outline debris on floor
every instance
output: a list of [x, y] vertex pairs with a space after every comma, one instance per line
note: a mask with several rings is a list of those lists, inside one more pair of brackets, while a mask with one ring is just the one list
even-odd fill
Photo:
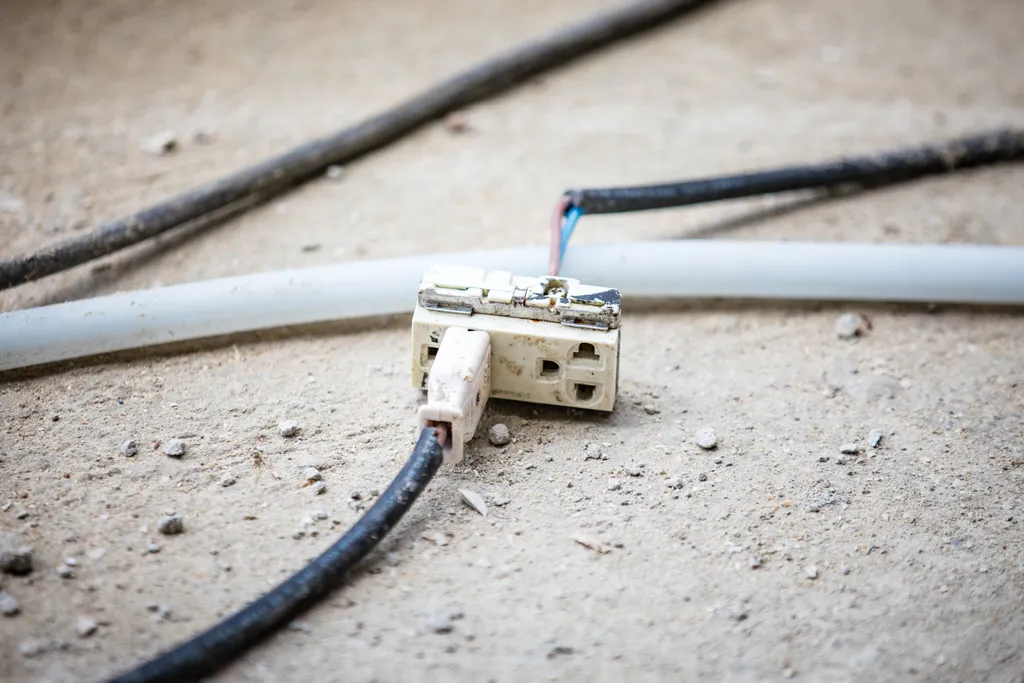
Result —
[[697, 430], [695, 434], [695, 443], [701, 448], [705, 450], [714, 450], [717, 446], [717, 436], [715, 430], [711, 427], [704, 427]]

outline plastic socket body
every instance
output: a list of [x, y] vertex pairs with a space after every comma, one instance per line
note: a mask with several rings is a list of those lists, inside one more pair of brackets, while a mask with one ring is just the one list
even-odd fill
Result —
[[491, 386], [491, 350], [489, 336], [484, 332], [452, 327], [447, 330], [444, 340], [432, 363], [432, 371], [427, 382], [427, 403], [418, 409], [418, 418], [420, 429], [440, 422], [447, 425], [448, 437], [443, 449], [445, 462], [454, 463], [461, 461], [465, 442], [473, 437], [487, 403]]
[[468, 268], [452, 268], [428, 272], [422, 283], [412, 325], [412, 384], [429, 391], [449, 334], [457, 327], [486, 333], [490, 340], [490, 397], [602, 411], [614, 410], [617, 391], [620, 330], [619, 291], [583, 285], [573, 279], [513, 277], [511, 273]]

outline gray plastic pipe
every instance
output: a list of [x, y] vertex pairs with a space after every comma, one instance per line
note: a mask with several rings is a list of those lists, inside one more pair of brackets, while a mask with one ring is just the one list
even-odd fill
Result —
[[[254, 274], [131, 292], [0, 314], [0, 371], [128, 349], [267, 328], [409, 312], [415, 307], [417, 289], [423, 273], [434, 265], [465, 265], [530, 274], [546, 272], [546, 247], [428, 255]], [[619, 287], [624, 297], [825, 300], [1024, 305], [1024, 247], [772, 242], [742, 242], [683, 240], [575, 246], [567, 254], [562, 274], [589, 284]]]

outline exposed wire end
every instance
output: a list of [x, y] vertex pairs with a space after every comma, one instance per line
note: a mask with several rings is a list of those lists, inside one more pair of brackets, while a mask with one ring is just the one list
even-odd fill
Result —
[[565, 218], [562, 224], [560, 238], [559, 261], [559, 267], [564, 259], [566, 248], [571, 237], [579, 220], [584, 214], [583, 210], [573, 204], [566, 213]]
[[568, 210], [573, 202], [567, 194], [560, 197], [551, 215], [549, 234], [549, 254], [548, 275], [557, 276], [559, 272], [562, 253], [562, 227]]

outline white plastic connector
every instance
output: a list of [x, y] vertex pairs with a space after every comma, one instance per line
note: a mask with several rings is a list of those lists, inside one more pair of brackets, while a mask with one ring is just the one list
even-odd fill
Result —
[[462, 461], [465, 442], [472, 439], [485, 408], [491, 389], [491, 347], [487, 332], [469, 330], [465, 328], [449, 328], [433, 360], [431, 373], [427, 382], [427, 402], [418, 409], [418, 417], [420, 428], [440, 423], [447, 426], [448, 437], [443, 449], [445, 462], [452, 464]]
[[412, 327], [412, 385], [430, 390], [447, 337], [457, 328], [479, 330], [489, 335], [491, 348], [490, 397], [610, 412], [615, 406], [618, 376], [620, 306], [618, 289], [583, 285], [574, 279], [545, 277], [517, 277], [507, 272], [468, 268], [447, 268], [427, 272], [421, 285]]

